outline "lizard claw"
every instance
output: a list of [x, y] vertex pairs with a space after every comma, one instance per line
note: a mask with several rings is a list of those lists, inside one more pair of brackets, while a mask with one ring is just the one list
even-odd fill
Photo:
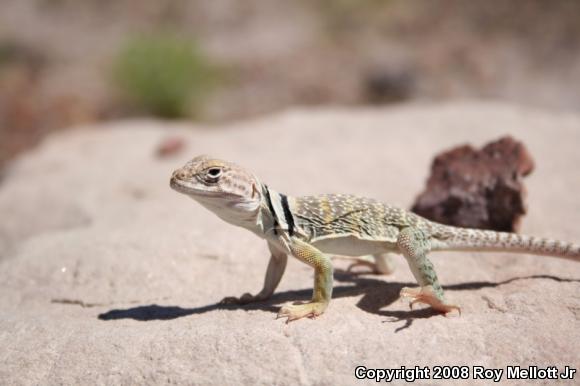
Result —
[[409, 305], [411, 310], [415, 304], [420, 303], [428, 304], [434, 309], [445, 314], [445, 317], [449, 313], [455, 310], [461, 315], [461, 309], [459, 306], [445, 303], [445, 301], [439, 298], [431, 286], [427, 286], [419, 288], [412, 288], [406, 287], [400, 290], [400, 298], [411, 298], [412, 300]]

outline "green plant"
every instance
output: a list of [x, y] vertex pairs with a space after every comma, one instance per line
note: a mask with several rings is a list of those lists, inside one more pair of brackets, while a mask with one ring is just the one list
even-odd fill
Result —
[[216, 70], [192, 41], [174, 36], [162, 34], [139, 37], [128, 41], [119, 53], [114, 64], [114, 78], [117, 85], [128, 99], [138, 108], [152, 114], [166, 118], [177, 118], [196, 115], [199, 111], [208, 94], [215, 84], [216, 76]]

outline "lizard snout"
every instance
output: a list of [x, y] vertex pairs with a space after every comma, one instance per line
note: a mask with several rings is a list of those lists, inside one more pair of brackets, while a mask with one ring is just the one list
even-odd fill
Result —
[[181, 180], [186, 180], [190, 178], [191, 177], [191, 173], [188, 172], [183, 170], [184, 169], [179, 169], [175, 171], [174, 171], [172, 175], [173, 180], [174, 179]]

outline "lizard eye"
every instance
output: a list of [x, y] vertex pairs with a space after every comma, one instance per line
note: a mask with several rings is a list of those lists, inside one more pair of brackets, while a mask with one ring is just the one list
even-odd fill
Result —
[[213, 167], [215, 168], [209, 168], [206, 172], [206, 180], [210, 182], [217, 182], [222, 173], [222, 169], [221, 168], [217, 168]]

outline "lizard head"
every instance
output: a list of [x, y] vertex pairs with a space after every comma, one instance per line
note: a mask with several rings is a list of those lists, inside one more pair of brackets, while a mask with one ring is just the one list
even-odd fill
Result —
[[171, 188], [192, 198], [200, 203], [225, 220], [231, 222], [237, 222], [243, 218], [247, 219], [258, 212], [262, 198], [261, 184], [255, 176], [241, 167], [232, 163], [203, 155], [193, 158], [182, 167], [174, 171], [170, 180]]

